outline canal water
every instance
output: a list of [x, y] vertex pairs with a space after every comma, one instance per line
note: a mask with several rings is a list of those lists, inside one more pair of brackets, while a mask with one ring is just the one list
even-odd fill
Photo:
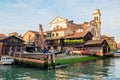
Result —
[[27, 78], [31, 78], [31, 80], [120, 80], [120, 58], [110, 58], [108, 59], [100, 60], [85, 62], [73, 64], [69, 66], [62, 68], [61, 68], [54, 70], [43, 70], [32, 68], [23, 67], [14, 65], [10, 66], [11, 65], [0, 65], [0, 80], [25, 80]]

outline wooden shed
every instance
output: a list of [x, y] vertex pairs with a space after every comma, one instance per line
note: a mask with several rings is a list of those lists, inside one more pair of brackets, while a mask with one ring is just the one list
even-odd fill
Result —
[[108, 53], [108, 44], [106, 40], [100, 39], [102, 40], [90, 40], [85, 43], [84, 46], [87, 50], [91, 52], [95, 52], [95, 55], [102, 56], [103, 56]]
[[20, 50], [20, 47], [24, 45], [24, 41], [20, 38], [15, 36], [7, 36], [9, 37], [5, 37], [1, 39], [0, 40], [0, 51], [1, 55], [11, 55], [15, 52], [13, 51]]

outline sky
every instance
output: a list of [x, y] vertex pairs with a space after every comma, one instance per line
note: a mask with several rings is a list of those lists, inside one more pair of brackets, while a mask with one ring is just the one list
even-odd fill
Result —
[[49, 25], [50, 21], [51, 21], [57, 16], [65, 18], [69, 20], [73, 20], [75, 22], [73, 23], [79, 24], [93, 20], [92, 13], [96, 8], [101, 10], [101, 34], [113, 37], [115, 37], [116, 42], [120, 42], [120, 4], [120, 0], [0, 0], [0, 33], [6, 34], [13, 32], [17, 32], [22, 35], [23, 35], [29, 30], [39, 31], [38, 30], [38, 25], [41, 24], [42, 24], [44, 32], [50, 29]]

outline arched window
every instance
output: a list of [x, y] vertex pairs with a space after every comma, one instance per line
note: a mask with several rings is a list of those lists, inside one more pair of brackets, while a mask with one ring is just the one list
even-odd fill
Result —
[[57, 24], [56, 29], [59, 29], [59, 25], [58, 26]]
[[56, 36], [58, 36], [58, 33], [56, 33]]
[[98, 21], [98, 17], [96, 17], [97, 22]]
[[91, 31], [90, 31], [93, 36], [96, 36], [96, 32], [94, 28], [92, 28]]
[[96, 20], [96, 17], [94, 17], [94, 20]]

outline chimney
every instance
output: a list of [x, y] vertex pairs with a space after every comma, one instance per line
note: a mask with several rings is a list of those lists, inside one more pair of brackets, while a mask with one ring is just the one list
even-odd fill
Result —
[[43, 31], [42, 26], [43, 25], [39, 24], [39, 34], [43, 36]]

